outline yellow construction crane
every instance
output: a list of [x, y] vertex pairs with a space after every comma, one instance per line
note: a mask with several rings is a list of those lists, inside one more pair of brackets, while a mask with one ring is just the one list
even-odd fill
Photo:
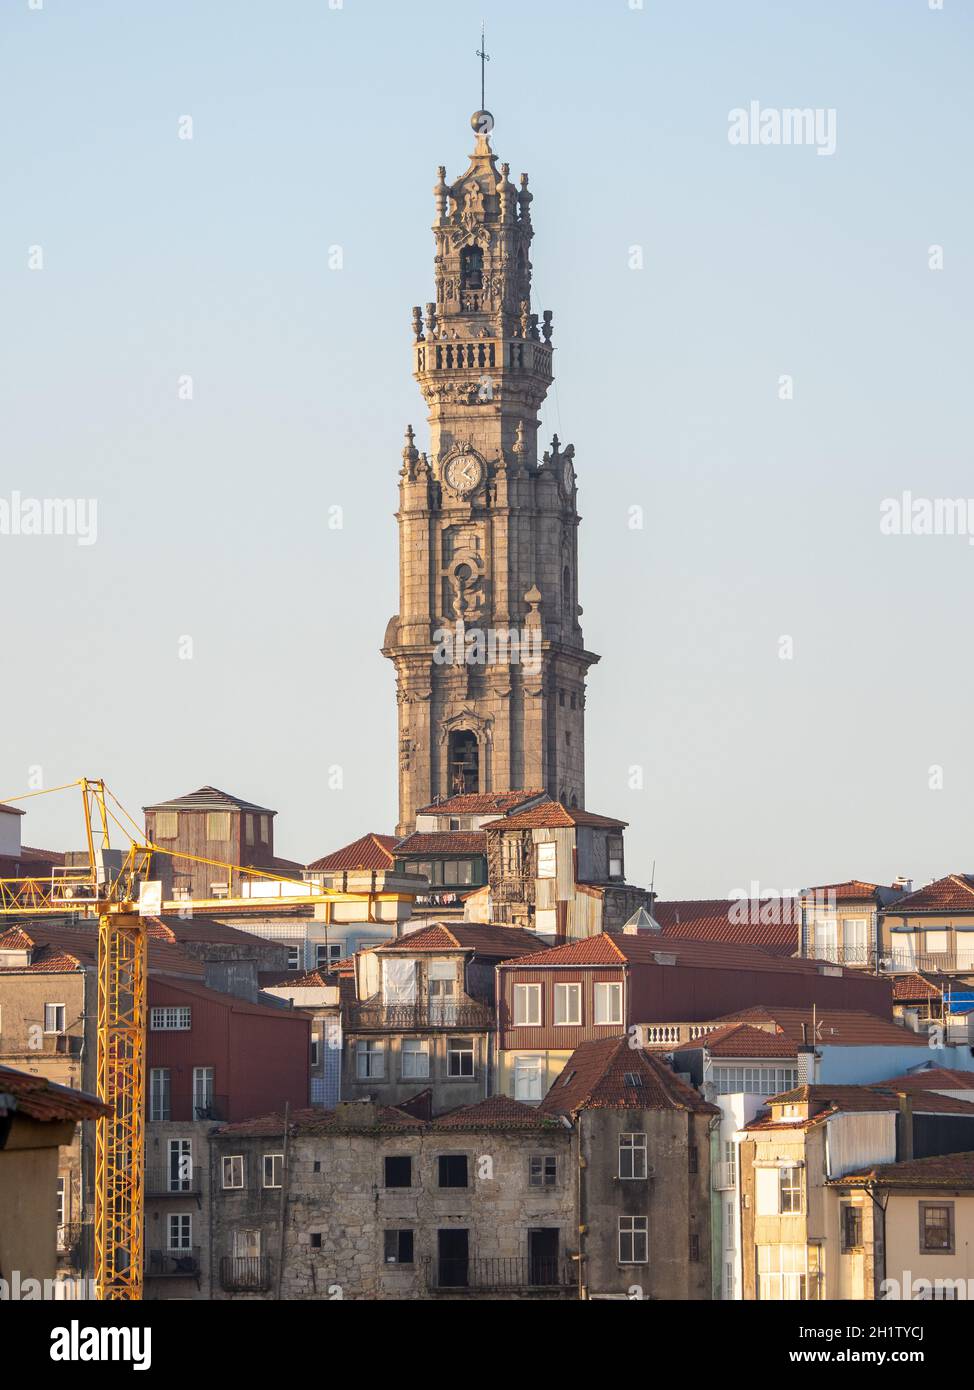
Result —
[[[333, 890], [259, 869], [235, 866], [157, 846], [148, 840], [101, 779], [83, 779], [60, 787], [0, 799], [0, 804], [12, 804], [34, 796], [76, 788], [81, 789], [88, 866], [54, 871], [48, 879], [0, 879], [0, 917], [78, 914], [98, 919], [97, 1089], [99, 1097], [111, 1107], [111, 1114], [96, 1121], [96, 1156], [94, 1246], [96, 1297], [105, 1300], [142, 1298], [143, 1277], [145, 1064], [147, 995], [147, 935], [144, 916], [211, 908], [222, 910], [267, 910], [267, 898], [232, 895], [235, 874], [243, 884], [264, 879], [297, 888], [299, 905], [348, 901], [367, 902], [367, 920], [375, 922], [375, 899], [397, 902], [410, 895], [378, 891], [361, 893]], [[230, 897], [163, 901], [160, 894], [146, 894], [154, 854], [225, 869]], [[110, 821], [129, 839], [126, 850], [111, 849]], [[109, 801], [128, 819], [138, 838], [113, 813]]]

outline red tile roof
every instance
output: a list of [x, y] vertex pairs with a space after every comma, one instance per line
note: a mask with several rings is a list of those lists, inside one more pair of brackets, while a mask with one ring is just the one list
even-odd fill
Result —
[[[774, 1107], [787, 1104], [808, 1105], [810, 1113], [807, 1119], [793, 1121], [771, 1118], [757, 1118], [744, 1127], [748, 1130], [784, 1130], [805, 1128], [820, 1124], [838, 1112], [887, 1112], [900, 1110], [903, 1097], [899, 1090], [883, 1086], [835, 1085], [816, 1084], [799, 1086], [790, 1091], [768, 1098], [767, 1104]], [[913, 1114], [945, 1114], [974, 1117], [974, 1104], [961, 1099], [940, 1095], [935, 1092], [923, 1093], [912, 1092], [910, 1097]]]
[[492, 811], [499, 813], [509, 811], [514, 808], [547, 795], [543, 790], [516, 790], [499, 792], [458, 794], [440, 802], [435, 802], [418, 809], [417, 815], [475, 815], [488, 813]]
[[153, 983], [206, 1002], [219, 1005], [230, 1012], [237, 1013], [258, 1014], [264, 1017], [273, 1017], [277, 1019], [292, 1019], [297, 1016], [297, 1012], [285, 1006], [281, 1002], [269, 1003], [252, 1002], [240, 996], [212, 989], [197, 981], [168, 978], [155, 981], [150, 980], [150, 1004], [153, 1004]]
[[445, 854], [470, 855], [486, 855], [486, 834], [483, 830], [473, 831], [456, 831], [414, 832], [396, 844], [396, 854], [436, 855]]
[[323, 856], [308, 864], [306, 868], [310, 871], [376, 870], [391, 869], [396, 861], [392, 851], [397, 842], [395, 836], [369, 832], [344, 847]]
[[[908, 1000], [941, 999], [941, 990], [931, 980], [917, 972], [893, 976], [893, 995], [894, 1001]], [[949, 984], [949, 979], [945, 978], [945, 984]]]
[[905, 916], [920, 912], [943, 913], [974, 913], [974, 875], [964, 874], [952, 874], [933, 882], [902, 898], [886, 909], [887, 915]]
[[9, 1109], [37, 1121], [52, 1121], [89, 1120], [112, 1114], [112, 1108], [90, 1094], [56, 1084], [43, 1077], [0, 1066], [0, 1117]]
[[541, 1103], [540, 1110], [549, 1115], [574, 1114], [583, 1109], [682, 1110], [697, 1113], [718, 1114], [717, 1108], [705, 1101], [697, 1091], [683, 1082], [659, 1059], [639, 1048], [631, 1048], [628, 1036], [583, 1042], [576, 1048]]
[[432, 1122], [435, 1129], [503, 1129], [526, 1129], [531, 1130], [561, 1128], [560, 1122], [537, 1108], [498, 1094], [473, 1105], [466, 1106], [442, 1115]]
[[0, 950], [29, 950], [33, 944], [31, 938], [19, 928], [12, 927], [3, 931], [0, 935]]
[[[424, 1129], [424, 1121], [399, 1108], [351, 1101], [340, 1109], [307, 1108], [290, 1112], [289, 1121], [293, 1132], [312, 1135], [339, 1132], [415, 1131]], [[278, 1137], [284, 1134], [284, 1113], [272, 1113], [260, 1117], [222, 1125], [217, 1132], [219, 1137]]]
[[[659, 964], [655, 957], [675, 958], [675, 963], [682, 967], [713, 969], [736, 969], [777, 973], [782, 972], [816, 976], [820, 974], [820, 962], [777, 955], [758, 947], [734, 943], [688, 940], [650, 931], [641, 931], [632, 935], [622, 932], [604, 933], [551, 948], [537, 955], [531, 965], [615, 965], [624, 962], [647, 965]], [[831, 966], [838, 975], [854, 976], [862, 972]]]
[[886, 1187], [897, 1186], [946, 1189], [974, 1188], [974, 1152], [962, 1152], [880, 1165], [854, 1173], [849, 1173], [831, 1181], [833, 1186], [855, 1187], [867, 1182]]
[[943, 1067], [929, 1066], [915, 1071], [904, 1073], [879, 1083], [886, 1088], [909, 1091], [943, 1090], [974, 1090], [974, 1071], [960, 1071]]
[[807, 897], [814, 895], [833, 895], [836, 902], [849, 902], [866, 901], [872, 899], [880, 888], [893, 892], [902, 891], [898, 885], [881, 885], [871, 882], [853, 879], [838, 883], [817, 886], [805, 889], [802, 896]]
[[550, 801], [486, 824], [489, 829], [504, 829], [565, 828], [575, 826], [585, 826], [621, 829], [626, 827], [629, 823], [577, 809], [570, 809], [558, 802]]
[[680, 1052], [705, 1049], [712, 1056], [722, 1058], [793, 1058], [797, 1056], [797, 1043], [783, 1034], [755, 1027], [745, 1023], [731, 1023], [714, 1030], [696, 1039], [679, 1044], [673, 1051]]
[[204, 944], [249, 946], [250, 948], [283, 944], [272, 939], [259, 937], [252, 933], [243, 931], [224, 922], [201, 916], [190, 916], [186, 918], [174, 916], [144, 918], [148, 935], [151, 939], [176, 944], [187, 942]]
[[[31, 921], [17, 928], [19, 944], [25, 937], [29, 945], [18, 944], [15, 949], [32, 949], [32, 961], [28, 966], [0, 965], [0, 972], [12, 974], [28, 971], [36, 973], [64, 973], [97, 966], [98, 948], [98, 929], [93, 923], [80, 923], [70, 926]], [[149, 973], [202, 978], [205, 974], [205, 967], [201, 962], [183, 952], [177, 945], [151, 937], [147, 940]]]
[[320, 969], [315, 969], [301, 974], [294, 972], [260, 974], [259, 982], [262, 989], [276, 989], [288, 987], [307, 988], [338, 987], [338, 975], [330, 976]]
[[725, 1015], [725, 1020], [773, 1024], [796, 1043], [806, 1041], [828, 1046], [869, 1046], [888, 1045], [928, 1047], [928, 1037], [916, 1033], [893, 1020], [879, 1017], [864, 1010], [816, 1008], [814, 1015], [816, 1030], [813, 1036], [813, 1012], [811, 1007], [757, 1005]]
[[794, 955], [798, 948], [798, 923], [797, 898], [774, 899], [678, 900], [653, 903], [653, 915], [663, 929], [663, 936], [751, 945], [782, 955]]
[[543, 952], [545, 943], [525, 929], [484, 924], [455, 922], [447, 924], [433, 923], [374, 948], [379, 951], [438, 951], [469, 950], [478, 955], [500, 960]]

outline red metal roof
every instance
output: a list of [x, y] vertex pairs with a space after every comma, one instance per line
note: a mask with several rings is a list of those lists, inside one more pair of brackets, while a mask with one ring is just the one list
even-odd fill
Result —
[[886, 909], [887, 915], [905, 916], [920, 912], [943, 913], [974, 913], [974, 875], [962, 874], [950, 874], [923, 887], [901, 899]]
[[[88, 1093], [59, 1085], [43, 1077], [0, 1066], [0, 1116], [8, 1108], [37, 1121], [71, 1121], [95, 1119], [112, 1114], [112, 1108]], [[7, 1102], [6, 1097], [12, 1097], [12, 1104]]]
[[639, 1048], [631, 1048], [628, 1036], [585, 1041], [576, 1048], [538, 1107], [545, 1115], [574, 1114], [584, 1109], [672, 1110], [717, 1114], [717, 1108], [705, 1101], [697, 1091], [682, 1081], [659, 1059]]
[[175, 809], [196, 810], [215, 810], [228, 809], [272, 815], [276, 815], [275, 811], [226, 793], [207, 784], [196, 791], [177, 798], [143, 807], [143, 811], [151, 811]]
[[392, 869], [395, 859], [392, 851], [397, 842], [395, 836], [369, 832], [347, 845], [313, 861], [305, 867], [310, 871], [379, 870]]

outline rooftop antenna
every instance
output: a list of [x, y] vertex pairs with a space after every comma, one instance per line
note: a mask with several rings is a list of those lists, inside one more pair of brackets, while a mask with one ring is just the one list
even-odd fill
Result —
[[486, 51], [485, 32], [486, 34], [486, 22], [482, 19], [482, 29], [481, 48], [477, 50], [477, 55], [481, 61], [481, 110], [485, 110], [485, 68], [486, 62], [490, 61], [490, 56]]

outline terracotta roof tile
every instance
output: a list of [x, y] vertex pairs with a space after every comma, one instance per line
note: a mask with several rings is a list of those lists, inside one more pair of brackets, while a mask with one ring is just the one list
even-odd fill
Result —
[[854, 1173], [848, 1173], [832, 1181], [832, 1186], [858, 1186], [867, 1181], [882, 1186], [897, 1186], [943, 1188], [974, 1188], [974, 1152], [969, 1151], [880, 1165]]
[[526, 1129], [561, 1128], [560, 1122], [538, 1108], [510, 1098], [498, 1095], [442, 1115], [432, 1122], [434, 1129]]
[[718, 1109], [705, 1101], [697, 1091], [680, 1080], [663, 1062], [644, 1050], [631, 1047], [627, 1036], [586, 1041], [576, 1048], [541, 1103], [540, 1110], [550, 1115], [574, 1114], [583, 1109], [678, 1110], [716, 1114]]
[[887, 915], [905, 916], [921, 912], [944, 913], [974, 913], [974, 874], [952, 874], [933, 882], [898, 900], [895, 904], [886, 908]]
[[524, 929], [475, 923], [452, 922], [448, 924], [434, 923], [406, 934], [373, 949], [384, 951], [432, 951], [469, 950], [478, 955], [501, 960], [529, 954], [535, 955], [544, 952], [545, 942]]
[[680, 1044], [672, 1050], [678, 1052], [706, 1049], [711, 1056], [723, 1058], [793, 1058], [797, 1056], [797, 1045], [795, 1041], [782, 1034], [743, 1023], [731, 1023], [695, 1039]]
[[[374, 1132], [390, 1130], [423, 1130], [424, 1121], [399, 1108], [388, 1106], [374, 1106], [367, 1103], [351, 1102], [340, 1110], [332, 1109], [307, 1108], [290, 1112], [289, 1121], [295, 1133], [312, 1135], [346, 1131], [357, 1132]], [[219, 1137], [271, 1137], [284, 1136], [284, 1115], [280, 1111], [248, 1120], [222, 1125], [217, 1132]]]
[[965, 1072], [942, 1067], [932, 1066], [901, 1074], [878, 1084], [886, 1088], [908, 1091], [945, 1090], [974, 1090], [974, 1070]]
[[392, 869], [396, 858], [392, 852], [397, 841], [395, 836], [370, 832], [347, 845], [317, 859], [306, 866], [308, 871], [377, 870]]
[[438, 803], [434, 802], [418, 809], [417, 815], [475, 815], [488, 813], [492, 811], [499, 813], [507, 812], [514, 808], [547, 795], [543, 790], [515, 790], [511, 791], [484, 793], [468, 793], [455, 795]]
[[873, 898], [880, 889], [889, 892], [901, 891], [897, 885], [882, 885], [872, 882], [852, 879], [843, 882], [815, 886], [804, 890], [803, 896], [820, 895], [832, 895], [836, 902], [865, 901]]
[[456, 831], [414, 832], [397, 843], [395, 847], [397, 855], [408, 854], [434, 855], [439, 854], [486, 855], [486, 834], [483, 830], [471, 831]]
[[798, 915], [797, 898], [749, 899], [658, 901], [653, 905], [653, 915], [662, 927], [664, 937], [671, 937], [757, 946], [780, 955], [794, 955], [798, 948]]
[[550, 801], [489, 823], [486, 828], [501, 829], [565, 828], [575, 826], [589, 826], [598, 828], [623, 829], [629, 823], [578, 809], [569, 809], [559, 802]]
[[[88, 1120], [111, 1114], [111, 1107], [88, 1093], [59, 1085], [43, 1077], [0, 1066], [0, 1116], [8, 1108], [38, 1121]], [[7, 1096], [12, 1098], [12, 1105], [6, 1101]]]
[[[657, 965], [656, 956], [673, 957], [680, 967], [712, 969], [736, 969], [777, 973], [782, 972], [816, 976], [820, 974], [820, 962], [778, 955], [755, 946], [726, 942], [688, 940], [650, 931], [641, 931], [634, 934], [623, 932], [604, 933], [551, 948], [538, 956], [531, 964], [572, 965], [611, 965], [627, 961], [632, 964]], [[855, 976], [861, 972], [836, 966], [829, 968], [846, 976]]]
[[940, 999], [941, 991], [932, 981], [917, 971], [902, 975], [893, 976], [893, 997], [895, 1001], [919, 999]]
[[[756, 1119], [746, 1126], [747, 1130], [786, 1130], [811, 1127], [826, 1122], [832, 1115], [842, 1112], [848, 1113], [899, 1111], [905, 1093], [887, 1086], [834, 1085], [818, 1084], [801, 1086], [767, 1099], [768, 1107], [788, 1104], [807, 1105], [810, 1111], [808, 1118], [792, 1121], [770, 1117]], [[974, 1117], [974, 1103], [932, 1092], [911, 1092], [909, 1097], [914, 1114], [944, 1114]]]
[[816, 1008], [814, 1015], [811, 1007], [757, 1005], [725, 1015], [725, 1020], [774, 1024], [795, 1042], [816, 1042], [820, 1045], [849, 1046], [871, 1046], [886, 1045], [928, 1047], [928, 1038], [911, 1030], [889, 1018], [884, 1018], [864, 1010]]

